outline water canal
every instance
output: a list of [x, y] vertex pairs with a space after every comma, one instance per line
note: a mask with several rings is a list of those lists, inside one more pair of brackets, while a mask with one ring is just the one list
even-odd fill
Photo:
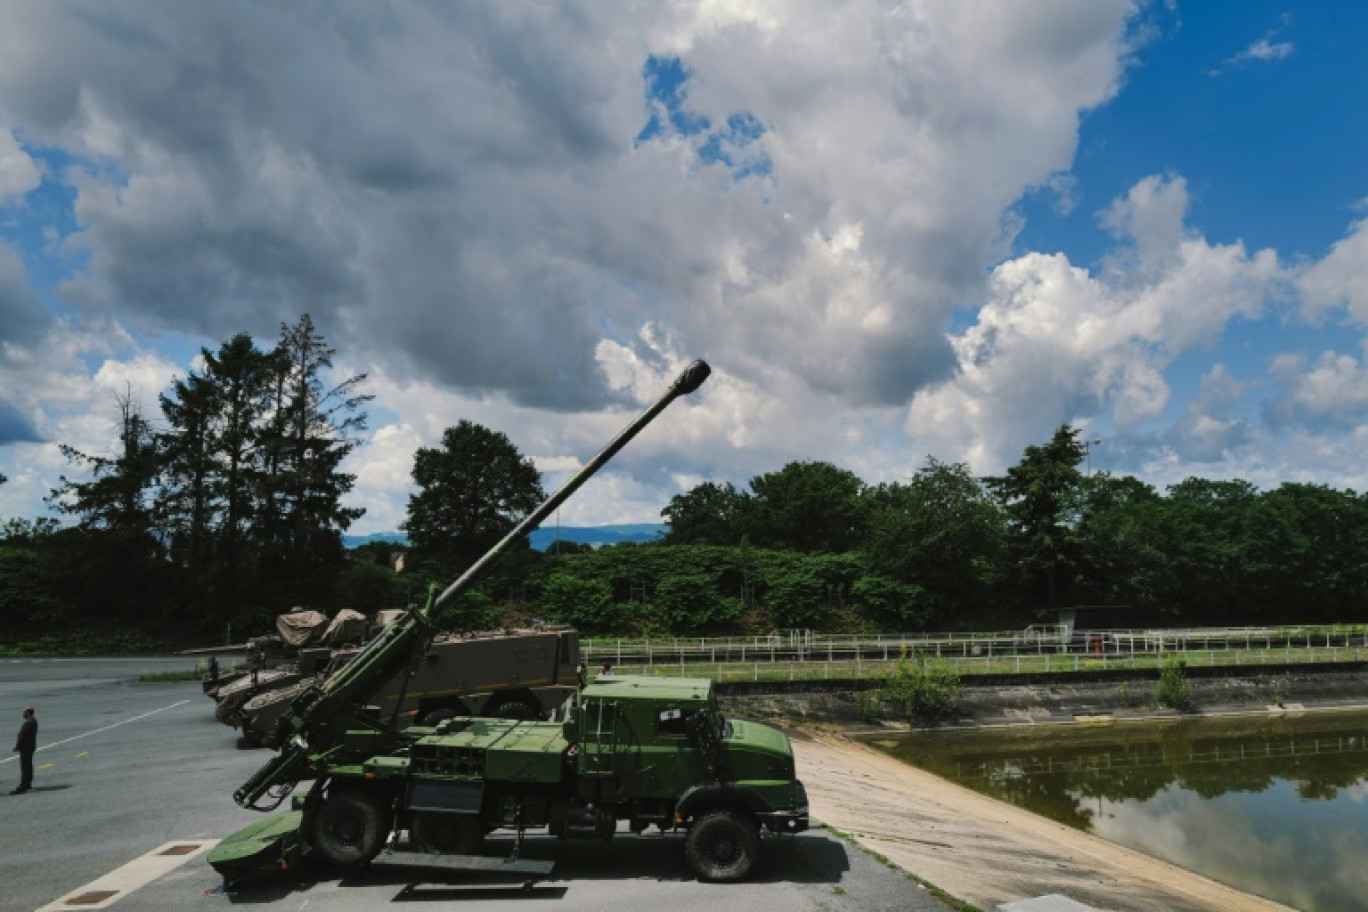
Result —
[[1368, 909], [1368, 712], [1277, 717], [1196, 718], [1072, 727], [1037, 726], [877, 736], [871, 743], [912, 764], [983, 793], [1307, 912], [1361, 912]]

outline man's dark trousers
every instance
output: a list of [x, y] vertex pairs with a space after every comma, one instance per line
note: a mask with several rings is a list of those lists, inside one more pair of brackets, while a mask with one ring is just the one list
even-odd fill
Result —
[[34, 750], [20, 750], [19, 755], [21, 771], [21, 781], [18, 789], [26, 791], [31, 789], [34, 772], [33, 760], [34, 758]]
[[33, 772], [33, 759], [36, 747], [38, 723], [31, 710], [26, 709], [14, 750], [20, 754], [21, 774], [21, 781], [15, 792], [21, 793], [29, 790], [32, 786]]

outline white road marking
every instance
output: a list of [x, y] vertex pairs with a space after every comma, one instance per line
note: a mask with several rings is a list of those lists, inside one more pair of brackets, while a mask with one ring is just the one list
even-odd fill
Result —
[[[58, 741], [40, 745], [36, 750], [41, 751], [49, 749], [77, 740], [97, 734], [105, 732], [124, 725], [129, 724], [190, 702], [189, 700], [181, 700], [176, 703], [94, 730]], [[0, 759], [0, 763], [11, 762], [18, 759], [15, 755]]]
[[[197, 857], [217, 844], [219, 839], [194, 839], [169, 842], [41, 908], [36, 912], [57, 912], [61, 910], [88, 909], [103, 909], [177, 868], [190, 858]], [[169, 850], [176, 854], [166, 854]]]

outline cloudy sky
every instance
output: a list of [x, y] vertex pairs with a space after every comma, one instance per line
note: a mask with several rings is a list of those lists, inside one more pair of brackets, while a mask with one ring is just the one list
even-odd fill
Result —
[[505, 433], [557, 484], [696, 356], [716, 371], [694, 402], [674, 408], [561, 513], [564, 525], [657, 521], [668, 498], [704, 480], [746, 482], [793, 460], [831, 460], [874, 482], [904, 478], [931, 456], [995, 474], [1066, 421], [1086, 429], [1092, 468], [1132, 474], [1161, 487], [1191, 475], [1368, 488], [1368, 178], [1364, 4], [1213, 4], [1087, 0], [914, 2], [706, 0], [696, 3], [0, 2], [0, 474], [0, 517], [43, 515], [42, 497], [69, 468], [56, 445], [110, 452], [117, 393], [130, 388], [150, 412], [167, 383], [240, 330], [267, 346], [305, 311], [339, 352], [339, 371], [371, 375], [371, 430], [352, 460], [361, 533], [395, 529], [404, 516], [413, 451], [464, 417]]

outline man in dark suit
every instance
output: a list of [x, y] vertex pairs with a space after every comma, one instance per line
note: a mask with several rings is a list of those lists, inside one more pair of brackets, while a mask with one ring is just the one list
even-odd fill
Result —
[[21, 794], [31, 789], [33, 774], [33, 757], [36, 750], [36, 741], [38, 726], [33, 707], [29, 707], [22, 710], [23, 719], [13, 751], [19, 753], [21, 768], [21, 781], [18, 787], [11, 791], [11, 794]]

